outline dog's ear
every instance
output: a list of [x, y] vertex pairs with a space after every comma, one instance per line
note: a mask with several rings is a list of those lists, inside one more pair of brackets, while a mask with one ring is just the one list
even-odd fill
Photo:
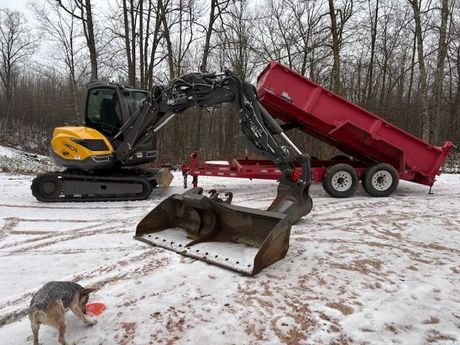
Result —
[[83, 288], [80, 293], [83, 295], [88, 295], [93, 292], [98, 290], [98, 287], [96, 286], [90, 286], [92, 287]]

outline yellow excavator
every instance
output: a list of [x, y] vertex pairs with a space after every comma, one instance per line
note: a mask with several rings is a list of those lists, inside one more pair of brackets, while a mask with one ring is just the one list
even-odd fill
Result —
[[[94, 81], [88, 84], [86, 101], [84, 126], [68, 126], [55, 128], [51, 142], [50, 154], [56, 165], [66, 168], [64, 171], [41, 174], [34, 179], [31, 187], [33, 195], [39, 200], [43, 202], [140, 200], [148, 197], [155, 186], [168, 186], [174, 178], [168, 168], [154, 169], [141, 169], [133, 167], [155, 161], [158, 155], [155, 148], [154, 134], [150, 132], [151, 124], [147, 121], [141, 124], [144, 128], [132, 128], [134, 118], [139, 120], [139, 105], [150, 96], [149, 92], [109, 82]], [[143, 131], [142, 136], [133, 140], [133, 136], [139, 131]], [[122, 150], [125, 156], [121, 156], [122, 148], [133, 144], [128, 151]]]
[[[135, 239], [251, 275], [285, 256], [288, 249], [291, 225], [310, 212], [313, 203], [308, 193], [311, 179], [310, 157], [302, 153], [286, 135], [281, 126], [259, 102], [254, 86], [242, 80], [230, 71], [218, 73], [193, 73], [175, 79], [167, 86], [155, 86], [151, 93], [112, 83], [96, 82], [89, 84], [86, 105], [85, 126], [56, 128], [51, 143], [51, 156], [57, 164], [66, 167], [65, 171], [42, 174], [33, 179], [32, 191], [39, 201], [131, 200], [147, 198], [155, 184], [168, 184], [172, 179], [165, 177], [165, 172], [130, 167], [153, 161], [157, 156], [155, 145], [155, 133], [176, 115], [193, 106], [209, 107], [224, 103], [231, 104], [238, 114], [242, 131], [255, 151], [270, 158], [282, 172], [276, 198], [266, 211], [231, 205], [231, 192], [226, 199], [221, 199], [216, 191], [204, 197], [202, 189], [192, 189], [183, 194], [175, 194], [163, 201], [138, 224]], [[296, 165], [301, 167], [301, 173], [297, 172]]]

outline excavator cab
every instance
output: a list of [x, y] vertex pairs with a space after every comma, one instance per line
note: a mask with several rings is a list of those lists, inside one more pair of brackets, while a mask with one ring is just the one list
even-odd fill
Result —
[[123, 124], [126, 123], [139, 107], [142, 100], [150, 94], [147, 91], [126, 87], [113, 83], [105, 83], [98, 81], [93, 81], [88, 86], [85, 114], [85, 125], [98, 130], [112, 138], [117, 134]]
[[155, 148], [154, 136], [149, 137], [137, 146], [128, 159], [122, 164], [117, 160], [116, 151], [124, 139], [123, 133], [117, 136], [121, 129], [138, 110], [143, 100], [151, 94], [147, 91], [124, 86], [117, 83], [94, 81], [88, 84], [85, 111], [84, 126], [69, 127], [71, 126], [59, 127], [55, 129], [51, 143], [52, 149], [50, 154], [57, 165], [72, 169], [92, 170], [97, 169], [106, 169], [119, 166], [129, 166], [143, 164], [154, 161], [157, 157], [157, 152]]
[[97, 87], [92, 89], [88, 90], [85, 117], [85, 125], [92, 128], [96, 129], [112, 138], [119, 130], [122, 125], [123, 118], [122, 113], [122, 106], [120, 101], [119, 103], [119, 96], [116, 88], [101, 88]]

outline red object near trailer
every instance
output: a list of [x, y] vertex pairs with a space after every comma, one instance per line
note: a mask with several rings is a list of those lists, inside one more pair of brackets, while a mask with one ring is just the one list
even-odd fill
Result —
[[[312, 160], [312, 182], [321, 182], [328, 193], [336, 197], [346, 197], [352, 195], [361, 179], [365, 190], [372, 196], [387, 196], [395, 190], [400, 179], [430, 186], [434, 183], [436, 176], [440, 174], [442, 166], [453, 145], [451, 141], [446, 141], [442, 147], [433, 146], [401, 129], [372, 113], [318, 85], [278, 62], [270, 62], [258, 77], [257, 92], [261, 103], [272, 116], [336, 148], [353, 158], [347, 161], [336, 160], [326, 161]], [[194, 175], [201, 175], [277, 179], [281, 174], [270, 161], [256, 160], [233, 160], [226, 165], [220, 164], [207, 164], [194, 170]]]

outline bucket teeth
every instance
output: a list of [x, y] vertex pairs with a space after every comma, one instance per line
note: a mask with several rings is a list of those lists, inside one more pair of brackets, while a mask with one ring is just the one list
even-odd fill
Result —
[[233, 197], [233, 193], [231, 192], [226, 192], [225, 195], [227, 198], [224, 200], [223, 201], [229, 204], [231, 204]]
[[208, 192], [210, 194], [209, 197], [210, 200], [218, 200], [219, 193], [215, 190], [213, 189]]
[[224, 195], [228, 198], [224, 199], [219, 197], [219, 193], [215, 190], [213, 189], [208, 192], [210, 194], [209, 199], [215, 201], [219, 201], [231, 204], [233, 197], [233, 193], [231, 192], [225, 192], [225, 194]]

